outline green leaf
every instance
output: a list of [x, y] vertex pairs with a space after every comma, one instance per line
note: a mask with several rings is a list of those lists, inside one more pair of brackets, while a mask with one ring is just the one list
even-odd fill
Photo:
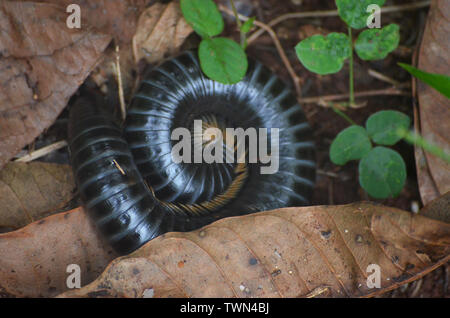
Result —
[[206, 39], [202, 40], [199, 47], [199, 57], [202, 70], [209, 78], [224, 84], [233, 84], [238, 82], [243, 79], [247, 71], [248, 65], [247, 56], [241, 46], [231, 39], [219, 37], [218, 38]]
[[346, 34], [340, 33], [329, 33], [326, 37], [321, 35], [315, 35], [305, 39], [299, 43], [295, 47], [297, 55], [302, 64], [310, 71], [322, 75], [335, 73], [341, 70], [346, 59], [350, 57], [351, 51], [349, 38]]
[[372, 12], [367, 12], [368, 6], [374, 4], [380, 6], [384, 6], [385, 0], [336, 0], [336, 3], [338, 10], [339, 15], [343, 21], [344, 21], [351, 27], [355, 29], [361, 29], [367, 27], [367, 21]]
[[254, 25], [255, 17], [251, 17], [246, 21], [245, 22], [241, 27], [241, 32], [246, 33], [248, 33]]
[[410, 65], [405, 64], [401, 63], [398, 63], [400, 66], [417, 78], [424, 82], [438, 91], [445, 96], [450, 99], [450, 77], [446, 75], [431, 73], [426, 72], [418, 69]]
[[332, 162], [338, 165], [342, 165], [346, 164], [349, 160], [358, 160], [362, 158], [371, 150], [372, 146], [366, 131], [362, 126], [352, 125], [342, 131], [337, 135], [330, 148], [330, 158]]
[[391, 146], [395, 144], [402, 139], [402, 136], [398, 134], [398, 129], [402, 129], [407, 130], [410, 126], [410, 118], [406, 115], [398, 111], [390, 110], [378, 112], [369, 117], [366, 123], [366, 127], [369, 137], [376, 143], [382, 145], [386, 145]]
[[383, 59], [391, 52], [395, 50], [398, 46], [400, 39], [399, 26], [396, 24], [391, 24], [381, 29], [372, 29], [366, 30], [360, 33], [357, 40], [355, 44], [355, 48], [356, 52], [361, 59], [366, 60], [378, 60]]
[[203, 37], [210, 37], [219, 35], [223, 31], [224, 27], [224, 22], [222, 16], [213, 0], [181, 0], [180, 4], [183, 15], [186, 20], [199, 35]]
[[376, 147], [369, 152], [359, 163], [359, 181], [362, 188], [366, 190], [371, 197], [381, 199], [398, 196], [404, 186], [406, 178], [406, 166], [401, 156], [395, 151], [391, 149], [383, 147]]

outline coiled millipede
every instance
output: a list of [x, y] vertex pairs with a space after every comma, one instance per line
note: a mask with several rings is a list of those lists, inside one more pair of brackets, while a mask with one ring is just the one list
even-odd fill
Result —
[[[72, 165], [79, 192], [85, 209], [105, 238], [119, 254], [128, 254], [153, 238], [170, 231], [190, 231], [224, 217], [240, 215], [283, 207], [308, 205], [314, 185], [315, 173], [315, 161], [311, 130], [299, 105], [289, 89], [266, 68], [256, 61], [250, 60], [247, 75], [239, 84], [225, 85], [206, 78], [202, 72], [196, 54], [188, 51], [153, 68], [146, 76], [131, 101], [123, 127], [114, 120], [113, 116], [94, 105], [86, 103], [77, 103], [70, 109], [69, 128], [69, 146]], [[266, 128], [269, 137], [273, 128], [278, 128], [278, 171], [270, 174], [262, 174], [260, 168], [268, 164], [246, 160], [202, 163], [175, 162], [171, 153], [175, 143], [171, 135], [174, 129], [181, 127], [193, 131], [194, 120], [202, 120], [202, 135], [209, 126], [225, 132], [225, 128], [242, 128], [245, 132], [249, 128]], [[245, 143], [245, 156], [248, 157], [249, 143]], [[223, 149], [230, 150], [224, 141]]]

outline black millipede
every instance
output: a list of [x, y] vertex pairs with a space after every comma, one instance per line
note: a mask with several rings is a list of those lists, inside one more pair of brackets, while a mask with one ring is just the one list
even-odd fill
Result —
[[[244, 79], [237, 84], [225, 85], [204, 77], [195, 53], [188, 51], [148, 71], [128, 106], [126, 121], [121, 126], [113, 116], [94, 103], [80, 102], [71, 106], [69, 121], [69, 146], [71, 162], [80, 196], [86, 211], [104, 237], [119, 254], [128, 254], [153, 238], [170, 231], [191, 231], [224, 217], [241, 215], [284, 207], [309, 205], [315, 178], [315, 156], [311, 129], [295, 97], [282, 81], [259, 62], [250, 59], [248, 71]], [[195, 120], [202, 120], [202, 128], [215, 127], [223, 131], [227, 128], [267, 128], [268, 136], [274, 127], [279, 132], [278, 161], [278, 171], [270, 174], [262, 174], [260, 168], [268, 164], [260, 162], [174, 162], [171, 153], [176, 142], [171, 137], [171, 132], [180, 127], [192, 132]], [[246, 156], [250, 144], [246, 144]]]

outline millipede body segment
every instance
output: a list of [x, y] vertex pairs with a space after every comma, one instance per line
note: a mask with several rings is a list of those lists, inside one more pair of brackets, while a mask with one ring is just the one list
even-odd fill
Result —
[[[233, 85], [225, 85], [206, 78], [202, 72], [195, 52], [186, 52], [149, 71], [132, 99], [124, 125], [119, 125], [111, 115], [93, 103], [79, 101], [71, 108], [69, 123], [69, 145], [73, 170], [84, 207], [102, 234], [119, 254], [128, 254], [153, 238], [170, 231], [190, 231], [222, 218], [290, 206], [308, 205], [314, 185], [315, 173], [314, 147], [311, 130], [301, 109], [290, 90], [266, 68], [256, 61], [250, 60], [247, 75], [241, 82]], [[245, 137], [243, 158], [238, 158], [237, 143], [233, 147], [225, 143], [228, 132], [227, 128], [259, 131], [266, 127], [269, 157], [278, 161], [275, 173], [261, 173], [268, 162], [252, 162], [249, 158], [254, 140], [250, 134]], [[194, 154], [184, 153], [186, 149], [203, 150], [218, 141], [221, 137], [221, 156], [234, 156], [230, 162], [197, 162]], [[173, 151], [178, 141], [173, 138], [173, 132], [179, 127], [191, 134], [190, 146], [179, 153], [184, 158], [193, 160], [174, 161]], [[211, 127], [222, 134], [205, 138], [205, 134]], [[270, 141], [277, 129], [276, 148]], [[258, 147], [262, 136], [257, 134]]]

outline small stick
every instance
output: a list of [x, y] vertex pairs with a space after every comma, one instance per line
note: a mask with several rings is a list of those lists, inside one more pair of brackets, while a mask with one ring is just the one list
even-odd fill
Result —
[[321, 286], [316, 288], [315, 289], [306, 295], [305, 294], [305, 298], [314, 298], [324, 293], [329, 291], [329, 287], [326, 286], [324, 287]]
[[115, 67], [118, 86], [118, 90], [119, 96], [121, 115], [122, 115], [122, 120], [125, 120], [126, 116], [126, 111], [124, 95], [122, 79], [121, 73], [120, 60], [120, 51], [119, 46], [117, 43], [115, 47], [116, 55], [116, 67]]
[[301, 81], [294, 70], [276, 34], [273, 30], [273, 29], [264, 24], [260, 22], [255, 20], [254, 23], [255, 25], [266, 29], [266, 30], [271, 36], [273, 40], [281, 58], [293, 81], [294, 82], [295, 90], [298, 96], [301, 96], [302, 92], [301, 91]]
[[[338, 14], [337, 10], [327, 10], [325, 11], [300, 12], [296, 13], [290, 13], [282, 15], [272, 20], [268, 23], [266, 24], [270, 27], [272, 27], [287, 19], [300, 18], [326, 17], [329, 17], [338, 16]], [[261, 29], [257, 31], [256, 31], [249, 37], [247, 41], [249, 44], [256, 40], [261, 35], [267, 31], [265, 29]]]
[[369, 75], [379, 80], [390, 84], [396, 87], [398, 87], [402, 85], [401, 83], [383, 74], [372, 69], [369, 69], [368, 72]]
[[13, 161], [16, 162], [29, 162], [44, 156], [52, 152], [67, 146], [69, 144], [64, 140], [63, 140], [50, 145], [31, 152], [28, 154]]
[[[308, 104], [316, 103], [321, 105], [321, 107], [325, 105], [324, 101], [330, 101], [343, 100], [349, 98], [350, 94], [339, 94], [335, 95], [331, 95], [312, 97], [299, 98], [297, 99], [299, 103]], [[390, 95], [409, 96], [410, 92], [399, 90], [395, 88], [386, 88], [388, 89], [375, 90], [358, 92], [353, 95], [356, 97], [364, 97], [382, 95]]]
[[326, 171], [324, 170], [318, 169], [317, 172], [320, 175], [322, 175], [334, 178], [339, 178], [339, 175], [333, 172]]

